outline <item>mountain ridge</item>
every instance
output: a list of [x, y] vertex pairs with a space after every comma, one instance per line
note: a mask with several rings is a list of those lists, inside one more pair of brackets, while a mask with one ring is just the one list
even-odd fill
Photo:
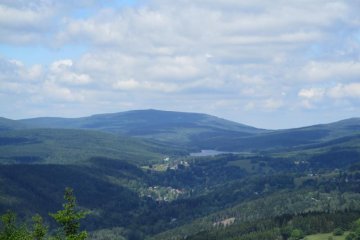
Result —
[[147, 117], [151, 115], [157, 117], [161, 116], [174, 118], [175, 116], [179, 120], [183, 120], [188, 121], [184, 116], [191, 118], [193, 121], [196, 117], [197, 119], [206, 118], [211, 118], [231, 124], [246, 128], [259, 129], [254, 127], [240, 123], [204, 113], [186, 112], [169, 111], [150, 109], [144, 110], [133, 110], [121, 112], [109, 113], [94, 114], [89, 116], [74, 118], [52, 117], [42, 117], [30, 118], [15, 120], [14, 121], [22, 122], [31, 126], [38, 126], [42, 124], [46, 123], [46, 121], [54, 121], [51, 123], [48, 123], [44, 126], [49, 127], [52, 123], [54, 125], [62, 123], [61, 120], [68, 124], [74, 124], [74, 121], [81, 126], [81, 121], [87, 121], [93, 119], [97, 119], [102, 120], [118, 118], [129, 116], [134, 117]]
[[131, 110], [118, 112], [106, 113], [92, 114], [87, 116], [79, 117], [56, 117], [46, 116], [42, 117], [22, 118], [17, 120], [0, 116], [0, 125], [2, 122], [2, 120], [12, 121], [16, 122], [31, 123], [32, 121], [47, 120], [63, 120], [68, 121], [78, 119], [84, 119], [104, 117], [122, 115], [130, 113], [144, 112], [155, 113], [153, 112], [173, 113], [188, 114], [192, 114], [212, 117], [239, 125], [243, 126], [262, 130], [273, 131], [280, 131], [292, 129], [301, 129], [311, 127], [318, 127], [330, 125], [340, 125], [344, 123], [347, 123], [356, 121], [360, 121], [360, 117], [353, 117], [339, 120], [326, 123], [318, 123], [310, 125], [307, 125], [296, 127], [280, 129], [270, 129], [259, 127], [255, 127], [251, 125], [245, 124], [235, 121], [209, 114], [203, 113], [191, 112], [171, 111], [167, 110], [149, 109], [140, 109], [138, 110]]
[[268, 131], [263, 129], [259, 129], [206, 114], [155, 110], [151, 109], [149, 110], [137, 110], [106, 114], [99, 114], [78, 118], [36, 118], [19, 120], [19, 122], [31, 128], [55, 128], [78, 129], [96, 130], [110, 133], [118, 135], [125, 135], [149, 139], [156, 142], [174, 146], [180, 146], [188, 148], [197, 148], [198, 144], [194, 144], [194, 139], [197, 139], [214, 135], [225, 138], [229, 135], [235, 135], [239, 137], [243, 136], [254, 135]]
[[272, 148], [290, 148], [295, 146], [317, 144], [341, 137], [345, 137], [353, 134], [360, 133], [360, 118], [352, 118], [324, 124], [318, 124], [304, 127], [276, 130], [260, 129], [207, 114], [158, 110], [152, 109], [145, 110], [134, 110], [122, 112], [97, 114], [85, 117], [75, 118], [45, 117], [16, 120], [7, 120], [8, 125], [12, 126], [32, 128], [75, 129], [94, 130], [119, 135], [124, 135], [146, 139], [169, 146], [186, 148], [189, 151], [197, 151], [203, 149], [211, 149], [223, 151], [251, 151], [266, 150]]

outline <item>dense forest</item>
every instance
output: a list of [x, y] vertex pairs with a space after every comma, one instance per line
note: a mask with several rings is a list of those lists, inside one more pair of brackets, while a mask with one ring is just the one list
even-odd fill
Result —
[[25, 224], [21, 224], [17, 223], [16, 214], [12, 212], [8, 212], [1, 216], [1, 224], [0, 239], [7, 240], [15, 240], [19, 239], [24, 240], [42, 240], [46, 239], [59, 240], [63, 239], [70, 240], [83, 240], [87, 238], [87, 231], [79, 231], [80, 225], [80, 220], [84, 218], [87, 214], [87, 212], [76, 209], [76, 198], [71, 188], [66, 188], [64, 196], [65, 203], [63, 205], [63, 209], [49, 215], [58, 223], [59, 227], [57, 231], [51, 235], [48, 232], [48, 227], [43, 222], [43, 218], [37, 214], [32, 217], [33, 225], [31, 229]]
[[[34, 239], [54, 238], [67, 239], [171, 239], [300, 239], [316, 233], [342, 233], [344, 239], [357, 239], [359, 233], [360, 199], [360, 119], [351, 119], [331, 124], [277, 131], [258, 129], [202, 114], [186, 114], [151, 110], [105, 115], [76, 119], [39, 118], [19, 121], [0, 119], [0, 213], [2, 217], [2, 239], [10, 239], [7, 234], [14, 231]], [[61, 217], [67, 205], [63, 203], [63, 191], [69, 187], [73, 190], [77, 198], [75, 220], [77, 238], [67, 237]], [[189, 153], [211, 148], [216, 153], [194, 156]]]

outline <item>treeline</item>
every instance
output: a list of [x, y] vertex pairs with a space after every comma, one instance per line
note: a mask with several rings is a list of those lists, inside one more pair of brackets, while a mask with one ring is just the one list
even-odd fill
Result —
[[[360, 212], [338, 212], [334, 213], [316, 212], [296, 215], [285, 215], [270, 219], [266, 219], [248, 222], [236, 223], [227, 227], [220, 226], [208, 231], [201, 232], [193, 236], [187, 237], [184, 239], [191, 240], [215, 240], [219, 239], [226, 240], [280, 240], [294, 240], [301, 239], [310, 234], [333, 232], [335, 230], [351, 230], [355, 231], [350, 236], [360, 236], [360, 223], [359, 216], [360, 218]], [[359, 238], [347, 238], [347, 240], [354, 240]]]
[[58, 223], [59, 227], [58, 229], [50, 234], [49, 229], [43, 222], [43, 218], [38, 214], [33, 216], [32, 220], [33, 222], [32, 227], [30, 227], [25, 224], [21, 224], [17, 223], [16, 214], [9, 211], [1, 216], [0, 240], [83, 240], [87, 238], [87, 231], [80, 231], [80, 220], [84, 218], [87, 214], [87, 212], [76, 209], [76, 199], [71, 188], [66, 188], [65, 191], [63, 209], [49, 215]]

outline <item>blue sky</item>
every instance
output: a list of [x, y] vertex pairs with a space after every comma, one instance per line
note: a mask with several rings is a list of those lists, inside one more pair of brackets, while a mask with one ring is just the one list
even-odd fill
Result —
[[139, 0], [135, 1], [97, 0], [62, 1], [50, 0], [0, 0], [0, 116], [15, 119], [42, 116], [76, 117], [100, 113], [152, 108], [168, 110], [206, 113], [262, 128], [287, 128], [329, 122], [352, 117], [360, 117], [360, 3], [356, 0], [286, 0], [267, 1], [263, 0], [218, 0]]

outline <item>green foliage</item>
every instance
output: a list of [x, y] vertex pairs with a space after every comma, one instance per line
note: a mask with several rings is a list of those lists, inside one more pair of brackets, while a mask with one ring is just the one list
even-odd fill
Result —
[[[313, 234], [321, 232], [330, 232], [336, 226], [340, 226], [343, 228], [349, 228], [352, 222], [359, 217], [360, 213], [341, 212], [335, 213], [323, 213], [315, 212], [311, 213], [298, 215], [284, 215], [272, 218], [263, 219], [252, 221], [234, 223], [233, 225], [223, 228], [212, 228], [187, 237], [190, 240], [213, 240], [217, 239], [228, 240], [238, 239], [236, 240], [259, 239], [273, 240], [284, 239], [303, 239], [305, 235]], [[308, 236], [304, 239], [319, 240], [328, 240], [326, 239], [333, 234], [317, 234], [319, 235]], [[170, 234], [166, 236], [156, 236], [152, 239], [172, 239], [184, 239], [178, 236]], [[334, 239], [343, 239], [340, 237], [334, 237]]]
[[89, 233], [89, 239], [96, 240], [112, 240], [114, 239], [119, 240], [126, 240], [126, 238], [124, 237], [126, 234], [125, 230], [122, 228], [113, 228], [109, 229], [104, 229], [98, 230], [94, 232]]
[[61, 227], [61, 234], [63, 234], [64, 238], [59, 235], [59, 239], [74, 240], [82, 240], [87, 238], [87, 232], [85, 231], [79, 232], [80, 224], [80, 220], [84, 218], [87, 214], [87, 212], [83, 211], [76, 210], [76, 199], [73, 193], [73, 189], [69, 188], [66, 188], [64, 198], [66, 202], [63, 205], [64, 210], [60, 210], [56, 213], [50, 214]]
[[345, 240], [355, 240], [356, 239], [356, 235], [354, 233], [350, 233], [346, 236]]
[[304, 236], [304, 234], [302, 230], [300, 229], [293, 229], [290, 236], [290, 240], [298, 240], [303, 238]]
[[360, 219], [359, 219], [355, 221], [352, 226], [351, 232], [347, 235], [345, 239], [348, 240], [360, 240]]
[[333, 236], [333, 234], [331, 233], [319, 233], [315, 234], [309, 235], [304, 238], [304, 240], [345, 240], [345, 236], [344, 235], [340, 236]]
[[163, 153], [172, 152], [170, 147], [165, 147], [142, 140], [129, 137], [119, 136], [107, 133], [87, 130], [65, 129], [26, 129], [24, 130], [12, 130], [0, 132], [0, 163], [6, 163], [45, 164], [49, 163], [56, 164], [83, 164], [93, 157], [106, 157], [134, 163], [140, 165], [161, 161], [164, 157]]
[[33, 225], [33, 231], [32, 236], [34, 240], [41, 240], [45, 239], [46, 234], [47, 234], [48, 229], [49, 228], [44, 225], [42, 217], [38, 214], [35, 214], [32, 219], [34, 224]]
[[342, 236], [344, 234], [344, 230], [342, 228], [338, 227], [334, 229], [333, 234], [335, 236]]
[[56, 213], [51, 215], [57, 222], [60, 226], [58, 233], [54, 236], [47, 236], [48, 231], [48, 227], [44, 225], [43, 220], [41, 216], [37, 214], [32, 217], [33, 224], [32, 231], [29, 231], [26, 225], [18, 225], [16, 222], [16, 214], [12, 212], [8, 212], [2, 215], [1, 218], [2, 225], [0, 231], [0, 240], [43, 240], [47, 239], [56, 240], [83, 240], [87, 238], [87, 232], [85, 231], [79, 232], [80, 224], [80, 220], [84, 218], [88, 214], [85, 212], [76, 210], [76, 199], [71, 188], [66, 188], [64, 198], [66, 202], [63, 205], [64, 209], [60, 210]]
[[2, 228], [0, 234], [0, 240], [20, 240], [18, 239], [25, 240], [32, 240], [32, 238], [31, 233], [27, 230], [25, 226], [17, 226], [16, 221], [16, 214], [11, 212], [7, 212], [7, 213], [1, 216]]

